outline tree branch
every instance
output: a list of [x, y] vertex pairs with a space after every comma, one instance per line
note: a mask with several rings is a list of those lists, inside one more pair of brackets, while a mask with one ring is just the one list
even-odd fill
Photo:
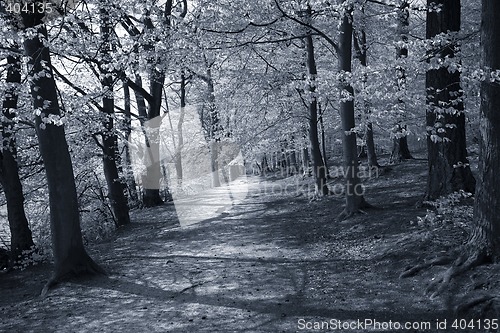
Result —
[[317, 28], [312, 25], [302, 21], [292, 16], [291, 16], [283, 10], [279, 4], [278, 0], [274, 0], [276, 6], [278, 10], [282, 13], [283, 17], [287, 18], [305, 27], [306, 27], [315, 32], [320, 36], [324, 38], [334, 49], [339, 55], [340, 51], [338, 44], [326, 34]]

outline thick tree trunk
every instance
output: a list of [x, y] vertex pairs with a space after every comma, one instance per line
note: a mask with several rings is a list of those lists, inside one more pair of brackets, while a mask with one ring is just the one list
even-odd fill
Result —
[[[146, 174], [141, 176], [142, 185], [143, 189], [142, 196], [143, 205], [146, 207], [151, 207], [159, 205], [163, 203], [159, 193], [161, 175], [159, 159], [159, 146], [156, 135], [159, 129], [158, 118], [148, 120], [149, 117], [148, 112], [144, 98], [141, 94], [135, 91], [135, 95], [140, 119], [145, 141], [146, 149], [147, 151], [145, 155]], [[142, 87], [142, 81], [140, 75], [136, 75], [136, 84], [140, 87]], [[150, 106], [150, 112], [152, 107]]]
[[23, 15], [23, 23], [26, 28], [36, 28], [36, 33], [24, 41], [25, 52], [29, 59], [31, 78], [31, 91], [36, 115], [35, 124], [41, 154], [44, 162], [48, 186], [51, 228], [55, 269], [54, 275], [44, 289], [44, 294], [50, 286], [69, 275], [79, 275], [85, 273], [103, 273], [102, 269], [88, 256], [83, 245], [76, 189], [71, 159], [69, 153], [63, 125], [56, 122], [61, 115], [57, 95], [56, 87], [51, 68], [49, 51], [42, 41], [47, 39], [47, 29], [42, 23], [42, 17], [33, 15]]
[[[34, 250], [34, 243], [32, 239], [32, 234], [25, 214], [24, 205], [24, 198], [22, 186], [19, 175], [19, 169], [17, 161], [17, 148], [14, 130], [14, 118], [16, 114], [18, 97], [15, 86], [8, 89], [5, 93], [5, 98], [3, 102], [2, 138], [3, 140], [0, 169], [0, 181], [6, 197], [7, 205], [8, 218], [11, 236], [11, 246], [10, 253], [11, 261], [14, 262], [24, 257], [23, 253], [27, 253]], [[20, 57], [8, 56], [7, 61], [8, 66], [6, 83], [10, 84], [21, 84], [21, 61]]]
[[[316, 80], [317, 72], [312, 35], [309, 33], [305, 39], [306, 51], [307, 57], [306, 61], [308, 72], [308, 86], [309, 118], [309, 138], [311, 149], [313, 174], [315, 179], [315, 184], [316, 194], [321, 195], [329, 195], [329, 190], [326, 181], [326, 170], [321, 151], [318, 134], [318, 103], [316, 95]], [[308, 6], [308, 15], [311, 16], [311, 10]]]
[[101, 8], [101, 32], [103, 39], [103, 44], [101, 49], [103, 62], [100, 67], [102, 76], [101, 83], [105, 91], [105, 95], [103, 99], [103, 110], [105, 114], [105, 118], [103, 122], [104, 130], [102, 137], [103, 163], [103, 167], [108, 189], [108, 195], [113, 213], [116, 226], [122, 226], [130, 223], [128, 201], [125, 195], [125, 189], [118, 172], [117, 161], [119, 155], [117, 134], [114, 131], [114, 121], [113, 117], [114, 111], [113, 82], [112, 74], [106, 69], [111, 64], [110, 53], [111, 49], [110, 40], [110, 34], [111, 28], [110, 26], [109, 15], [106, 10]]
[[[426, 196], [426, 200], [433, 200], [443, 195], [449, 194], [455, 191], [462, 190], [473, 193], [475, 189], [475, 180], [472, 174], [467, 157], [466, 144], [464, 105], [462, 100], [463, 94], [460, 85], [460, 71], [450, 72], [446, 66], [441, 68], [428, 70], [426, 75], [427, 101], [428, 106], [426, 112], [428, 159], [428, 176]], [[456, 32], [460, 30], [460, 0], [428, 0], [428, 6], [435, 4], [442, 5], [442, 9], [438, 11], [428, 10], [427, 15], [426, 36], [430, 39], [441, 33], [449, 32]], [[458, 44], [452, 40], [445, 45], [434, 51], [435, 55], [429, 55], [430, 58], [437, 57], [444, 60], [445, 58], [454, 59]]]
[[[352, 87], [346, 79], [342, 79], [340, 83], [341, 94], [340, 109], [342, 128], [344, 167], [344, 171], [346, 183], [346, 205], [344, 211], [340, 214], [340, 218], [346, 218], [356, 213], [366, 204], [363, 195], [363, 189], [359, 177], [358, 170], [358, 162], [355, 127], [354, 96], [354, 92]], [[339, 72], [344, 74], [351, 73], [352, 55], [352, 4], [350, 8], [346, 10], [340, 26], [339, 47], [340, 52], [339, 57]]]
[[[488, 256], [495, 262], [500, 262], [500, 215], [498, 211], [500, 202], [500, 111], [500, 86], [498, 81], [492, 82], [485, 80], [481, 86], [480, 156], [479, 167], [479, 175], [476, 190], [474, 212], [474, 227], [472, 236], [469, 243], [472, 252], [476, 251]], [[481, 41], [483, 53], [482, 58], [482, 64], [485, 71], [500, 71], [500, 21], [497, 16], [500, 11], [500, 1], [482, 0], [482, 28]]]
[[[164, 84], [166, 76], [164, 68], [158, 69], [157, 66], [161, 67], [165, 65], [157, 61], [154, 42], [144, 45], [144, 47], [149, 53], [147, 61], [150, 66], [149, 78], [150, 84], [151, 103], [149, 105], [147, 119], [148, 119], [146, 132], [149, 145], [147, 145], [149, 160], [147, 162], [146, 173], [143, 178], [143, 185], [144, 189], [143, 196], [143, 203], [145, 207], [151, 207], [163, 204], [160, 194], [160, 183], [162, 175], [161, 171], [160, 148], [161, 105], [162, 101]], [[171, 25], [170, 19], [172, 8], [172, 0], [166, 0], [164, 16], [167, 29]], [[155, 28], [149, 16], [149, 11], [145, 16], [144, 22], [146, 29], [153, 33]], [[154, 41], [156, 37], [152, 37]]]

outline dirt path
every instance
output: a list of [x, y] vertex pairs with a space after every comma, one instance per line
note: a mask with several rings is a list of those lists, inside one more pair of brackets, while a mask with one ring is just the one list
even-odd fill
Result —
[[[402, 280], [397, 278], [404, 266], [434, 251], [443, 250], [461, 240], [455, 236], [450, 244], [438, 237], [457, 230], [444, 230], [437, 233], [408, 224], [423, 211], [412, 207], [421, 192], [423, 164], [416, 162], [395, 167], [391, 173], [367, 184], [367, 198], [380, 208], [342, 223], [336, 222], [334, 218], [342, 209], [342, 199], [333, 197], [311, 202], [290, 184], [285, 194], [279, 192], [287, 183], [282, 180], [257, 182], [255, 178], [250, 179], [248, 196], [233, 206], [216, 207], [217, 214], [197, 223], [180, 224], [172, 204], [153, 209], [134, 212], [132, 225], [119, 231], [113, 241], [91, 246], [91, 255], [109, 271], [109, 277], [63, 283], [44, 299], [36, 297], [50, 273], [49, 265], [43, 265], [20, 272], [0, 276], [2, 292], [0, 296], [0, 331], [15, 332], [303, 332], [306, 324], [334, 319], [349, 321], [372, 319], [382, 322], [430, 322], [435, 329], [435, 319], [444, 319], [449, 315], [442, 299], [432, 301], [423, 295], [423, 288], [433, 273]], [[424, 329], [409, 332], [432, 332]], [[361, 329], [348, 332], [365, 332]]]

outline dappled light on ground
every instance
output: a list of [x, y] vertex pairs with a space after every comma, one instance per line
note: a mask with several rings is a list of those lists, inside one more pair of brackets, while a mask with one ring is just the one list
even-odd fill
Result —
[[310, 201], [307, 195], [265, 191], [271, 184], [267, 179], [251, 177], [248, 196], [236, 204], [193, 224], [180, 223], [173, 204], [134, 212], [132, 226], [120, 229], [115, 239], [92, 247], [91, 252], [109, 273], [108, 277], [75, 280], [62, 284], [42, 300], [37, 296], [50, 272], [47, 265], [0, 277], [4, 292], [0, 297], [0, 305], [3, 316], [0, 326], [1, 331], [116, 332], [297, 332], [299, 320], [317, 321], [335, 319], [344, 321], [370, 318], [382, 321], [433, 321], [449, 316], [444, 300], [430, 300], [422, 293], [430, 274], [402, 280], [397, 277], [408, 263], [439, 248], [438, 233], [431, 237], [427, 230], [410, 225], [409, 220], [425, 211], [413, 207], [420, 194], [415, 190], [421, 181], [419, 172], [409, 176], [396, 171], [390, 176], [404, 188], [405, 196], [401, 196], [402, 189], [380, 196], [389, 179], [380, 178], [366, 182], [368, 200], [380, 208], [340, 223], [334, 218], [342, 209], [342, 198], [328, 197], [318, 201]]

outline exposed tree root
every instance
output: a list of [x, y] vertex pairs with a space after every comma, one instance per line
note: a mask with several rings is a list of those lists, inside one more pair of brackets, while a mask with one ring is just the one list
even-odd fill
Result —
[[450, 263], [453, 262], [454, 258], [453, 256], [445, 255], [447, 256], [442, 256], [428, 260], [425, 260], [424, 263], [416, 265], [412, 267], [407, 268], [406, 270], [401, 273], [399, 277], [402, 278], [410, 277], [415, 275], [419, 272], [429, 267], [437, 265], [445, 265]]
[[426, 294], [430, 294], [431, 300], [441, 294], [444, 289], [448, 286], [451, 279], [469, 270], [486, 262], [487, 258], [486, 251], [484, 250], [476, 250], [469, 254], [464, 254], [455, 260], [452, 266], [448, 268], [445, 272], [441, 274], [437, 277], [433, 279], [429, 285], [426, 290]]
[[487, 260], [486, 250], [476, 250], [471, 253], [466, 251], [453, 262], [453, 257], [452, 255], [441, 256], [424, 262], [424, 263], [408, 268], [400, 274], [400, 278], [410, 277], [427, 268], [436, 265], [444, 265], [452, 262], [454, 263], [448, 269], [434, 278], [432, 280], [427, 288], [425, 293], [432, 299], [441, 294], [446, 287], [448, 287], [450, 281], [455, 277], [469, 270], [486, 262]]
[[370, 204], [363, 198], [362, 199], [358, 209], [351, 210], [346, 207], [338, 216], [337, 219], [339, 221], [343, 221], [348, 219], [356, 215], [361, 214], [366, 214], [368, 213], [364, 210], [372, 209], [376, 209], [376, 207]]
[[69, 279], [76, 277], [99, 275], [107, 275], [103, 268], [96, 264], [86, 253], [81, 260], [72, 261], [71, 263], [62, 264], [60, 268], [55, 270], [57, 271], [53, 275], [48, 281], [43, 288], [40, 295], [43, 299], [46, 296], [49, 290], [58, 284]]
[[[472, 312], [473, 308], [479, 313], [485, 314], [493, 305], [498, 296], [487, 294], [483, 292], [472, 297], [462, 302], [454, 308], [455, 313], [460, 317], [464, 318]], [[473, 316], [476, 318], [478, 316]]]

